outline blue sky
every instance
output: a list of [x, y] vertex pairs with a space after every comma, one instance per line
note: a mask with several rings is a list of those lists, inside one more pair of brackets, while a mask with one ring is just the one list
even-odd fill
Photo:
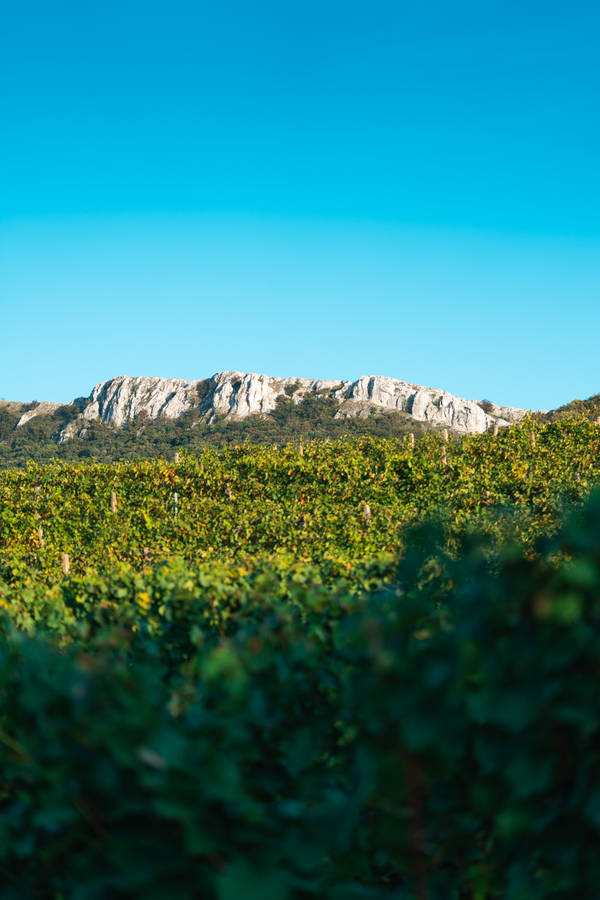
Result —
[[199, 378], [230, 368], [280, 375], [344, 378], [377, 373], [444, 388], [464, 396], [542, 409], [600, 391], [597, 345], [600, 331], [600, 10], [594, 3], [495, 3], [311, 2], [106, 2], [102, 4], [13, 1], [6, 5], [0, 37], [0, 306], [1, 312], [0, 397], [67, 400], [120, 373]]

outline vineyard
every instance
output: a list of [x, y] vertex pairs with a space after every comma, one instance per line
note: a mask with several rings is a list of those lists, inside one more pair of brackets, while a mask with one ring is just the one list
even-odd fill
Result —
[[600, 896], [600, 693], [600, 503], [593, 489], [600, 481], [600, 427], [586, 420], [526, 421], [513, 428], [457, 439], [444, 433], [258, 446], [225, 446], [153, 460], [43, 464], [0, 472], [0, 898], [199, 898], [265, 900], [324, 898], [520, 900]]

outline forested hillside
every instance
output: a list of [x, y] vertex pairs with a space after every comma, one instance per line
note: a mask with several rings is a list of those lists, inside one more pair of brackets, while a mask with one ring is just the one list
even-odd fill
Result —
[[22, 406], [0, 407], [0, 468], [25, 466], [28, 461], [45, 462], [55, 459], [70, 461], [93, 459], [105, 462], [127, 459], [170, 457], [177, 447], [199, 453], [203, 448], [246, 443], [269, 444], [311, 439], [337, 439], [367, 435], [390, 438], [413, 432], [417, 435], [436, 429], [401, 412], [374, 413], [365, 418], [335, 419], [336, 405], [327, 399], [309, 397], [297, 406], [291, 400], [279, 402], [276, 410], [267, 417], [256, 415], [239, 421], [221, 420], [209, 425], [201, 421], [199, 411], [192, 410], [175, 419], [160, 418], [152, 421], [142, 415], [133, 423], [118, 427], [92, 422], [87, 425], [85, 435], [59, 443], [57, 439], [62, 429], [80, 413], [76, 407], [59, 407], [54, 413], [36, 417], [17, 429], [16, 425], [23, 410]]

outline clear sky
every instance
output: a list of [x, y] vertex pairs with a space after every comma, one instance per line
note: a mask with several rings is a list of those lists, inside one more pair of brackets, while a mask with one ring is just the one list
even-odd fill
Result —
[[399, 0], [309, 0], [185, 2], [6, 0], [0, 35], [0, 397], [67, 401], [118, 373], [200, 378], [224, 368], [332, 379], [382, 374], [512, 405], [546, 408], [600, 391], [600, 6], [590, 2], [403, 2]]

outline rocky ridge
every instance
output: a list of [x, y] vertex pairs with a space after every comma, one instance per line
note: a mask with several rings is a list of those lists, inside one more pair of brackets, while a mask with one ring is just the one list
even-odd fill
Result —
[[[411, 415], [415, 420], [449, 428], [458, 433], [480, 433], [490, 430], [496, 425], [503, 427], [520, 420], [528, 411], [489, 403], [483, 404], [455, 396], [445, 391], [425, 387], [383, 376], [362, 376], [354, 381], [312, 380], [303, 378], [275, 378], [260, 374], [227, 371], [217, 373], [210, 378], [192, 381], [164, 378], [119, 376], [95, 386], [89, 397], [73, 400], [81, 413], [60, 432], [60, 442], [84, 433], [89, 423], [98, 421], [118, 428], [145, 415], [152, 420], [161, 416], [176, 418], [193, 409], [198, 411], [201, 421], [211, 423], [221, 419], [243, 419], [252, 415], [270, 415], [283, 399], [298, 404], [310, 396], [328, 399], [338, 405], [336, 418], [369, 416], [372, 412], [402, 412]], [[22, 425], [35, 416], [45, 414], [57, 404], [40, 403], [21, 417], [17, 425]]]

